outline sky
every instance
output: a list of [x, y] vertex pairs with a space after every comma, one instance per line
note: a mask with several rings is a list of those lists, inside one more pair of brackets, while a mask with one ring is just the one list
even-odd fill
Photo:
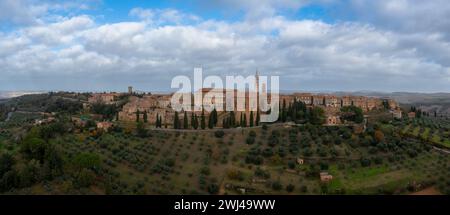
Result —
[[257, 69], [261, 75], [279, 75], [281, 90], [310, 91], [371, 91], [450, 92], [450, 5], [447, 0], [266, 0], [177, 0], [157, 1], [131, 0], [127, 1], [99, 0], [0, 0], [0, 91], [29, 90], [108, 91], [126, 91], [130, 85], [141, 91], [169, 91], [172, 78], [178, 75], [192, 76], [194, 67], [202, 67], [205, 75], [253, 75]]

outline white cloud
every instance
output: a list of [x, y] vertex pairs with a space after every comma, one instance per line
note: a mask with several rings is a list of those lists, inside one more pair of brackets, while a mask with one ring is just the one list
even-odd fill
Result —
[[[255, 20], [244, 20], [231, 23], [224, 21], [198, 19], [193, 22], [184, 22], [191, 16], [172, 9], [154, 10], [136, 8], [130, 11], [130, 16], [139, 17], [139, 21], [100, 24], [92, 17], [81, 15], [21, 28], [7, 33], [0, 34], [0, 66], [2, 73], [0, 80], [0, 86], [11, 88], [14, 83], [23, 88], [32, 87], [39, 89], [120, 90], [130, 85], [149, 90], [168, 89], [172, 76], [182, 74], [192, 75], [192, 68], [200, 65], [204, 67], [207, 74], [225, 75], [232, 74], [252, 74], [257, 68], [264, 74], [280, 74], [284, 89], [332, 90], [399, 90], [422, 91], [449, 91], [450, 77], [450, 48], [448, 40], [438, 32], [430, 34], [422, 32], [411, 33], [403, 30], [398, 31], [366, 23], [346, 22], [326, 23], [322, 21], [304, 20], [291, 20], [279, 15], [268, 16]], [[260, 4], [273, 5], [268, 1]]]
[[128, 15], [132, 16], [137, 17], [144, 21], [148, 24], [158, 25], [167, 24], [179, 24], [192, 22], [196, 22], [201, 20], [199, 17], [192, 14], [186, 14], [174, 9], [144, 9], [139, 7], [131, 9]]

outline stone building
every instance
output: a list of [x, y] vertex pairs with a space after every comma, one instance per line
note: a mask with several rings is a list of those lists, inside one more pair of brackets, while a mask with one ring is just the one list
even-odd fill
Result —
[[324, 98], [326, 108], [327, 107], [340, 107], [341, 103], [337, 97], [333, 95], [326, 95]]
[[111, 104], [115, 103], [116, 99], [120, 94], [116, 93], [94, 93], [88, 98], [88, 102], [91, 104], [96, 103], [100, 103]]

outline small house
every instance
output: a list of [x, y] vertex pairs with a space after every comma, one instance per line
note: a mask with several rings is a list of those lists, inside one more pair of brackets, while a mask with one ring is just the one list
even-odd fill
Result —
[[320, 174], [320, 178], [321, 182], [328, 182], [332, 180], [333, 178], [334, 177], [327, 172], [321, 172]]

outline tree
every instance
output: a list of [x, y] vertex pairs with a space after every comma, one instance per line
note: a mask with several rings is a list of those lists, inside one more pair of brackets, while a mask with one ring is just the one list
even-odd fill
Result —
[[140, 115], [140, 111], [138, 109], [136, 112], [136, 122], [139, 122]]
[[243, 122], [242, 127], [247, 127], [247, 120], [246, 115], [244, 112], [243, 118]]
[[93, 181], [95, 175], [94, 172], [98, 170], [100, 166], [100, 158], [97, 154], [91, 153], [80, 153], [73, 158], [71, 162], [74, 169], [74, 175], [76, 184], [81, 187], [89, 186]]
[[377, 143], [379, 143], [385, 140], [383, 139], [385, 138], [383, 132], [379, 130], [376, 130], [374, 134], [374, 137]]
[[159, 115], [157, 112], [156, 118], [155, 127], [158, 128], [159, 128]]
[[230, 123], [229, 121], [230, 127], [236, 127], [236, 121], [235, 123], [236, 119], [235, 121], [235, 115], [234, 111], [231, 111], [230, 114]]
[[283, 99], [283, 103], [281, 113], [281, 118], [282, 122], [286, 122], [287, 118], [286, 105], [286, 101], [287, 100]]
[[143, 116], [144, 123], [147, 123], [148, 121], [147, 115], [147, 111], [144, 111]]
[[148, 137], [149, 133], [148, 135], [148, 130], [146, 129], [144, 124], [142, 123], [144, 122], [138, 122], [136, 126], [136, 130], [137, 136], [142, 137], [140, 138], [144, 138]]
[[192, 125], [194, 129], [197, 129], [199, 124], [198, 123], [198, 118], [196, 114], [194, 114], [194, 118], [193, 125]]
[[21, 151], [25, 156], [27, 159], [32, 160], [30, 159], [35, 159], [43, 163], [45, 156], [46, 151], [48, 147], [48, 143], [45, 142], [45, 141], [40, 138], [36, 138], [32, 137], [33, 138], [28, 138], [24, 140], [21, 146]]
[[209, 193], [212, 194], [217, 194], [219, 191], [219, 186], [217, 184], [213, 183], [209, 185], [208, 188], [207, 187]]
[[255, 125], [258, 126], [259, 126], [260, 120], [260, 112], [261, 111], [257, 110], [256, 117]]
[[175, 111], [175, 113], [173, 125], [174, 129], [179, 129], [180, 128], [179, 125], [179, 119], [178, 112]]
[[220, 130], [218, 130], [214, 133], [215, 135], [216, 136], [214, 137], [221, 138], [225, 135], [224, 131]]
[[216, 126], [218, 121], [218, 116], [216, 108], [214, 107], [213, 111], [211, 113], [212, 118], [212, 122], [213, 126]]
[[354, 106], [347, 106], [341, 108], [341, 116], [344, 120], [356, 122], [354, 123], [362, 123], [364, 120], [363, 112], [361, 108]]
[[189, 128], [188, 121], [187, 113], [185, 112], [184, 111], [183, 125], [184, 123], [183, 127], [184, 129], [188, 129]]
[[254, 126], [254, 122], [253, 111], [250, 112], [249, 126], [252, 127]]
[[212, 117], [214, 117], [212, 113], [211, 113], [209, 117], [208, 124], [208, 128], [211, 129], [214, 127], [214, 118]]
[[244, 125], [243, 120], [243, 113], [241, 112], [239, 124], [239, 126], [243, 127], [243, 123]]
[[321, 125], [325, 123], [325, 114], [323, 109], [319, 107], [313, 107], [310, 111], [310, 113], [309, 120], [311, 124], [316, 125]]
[[204, 110], [202, 110], [201, 119], [201, 129], [205, 129], [206, 128], [206, 124]]
[[13, 169], [12, 168], [12, 167], [15, 163], [14, 157], [12, 156], [8, 153], [5, 153], [0, 155], [0, 177], [4, 175], [7, 172]]
[[195, 121], [194, 123], [195, 120], [194, 113], [191, 113], [191, 127], [194, 128], [195, 127], [194, 125]]

